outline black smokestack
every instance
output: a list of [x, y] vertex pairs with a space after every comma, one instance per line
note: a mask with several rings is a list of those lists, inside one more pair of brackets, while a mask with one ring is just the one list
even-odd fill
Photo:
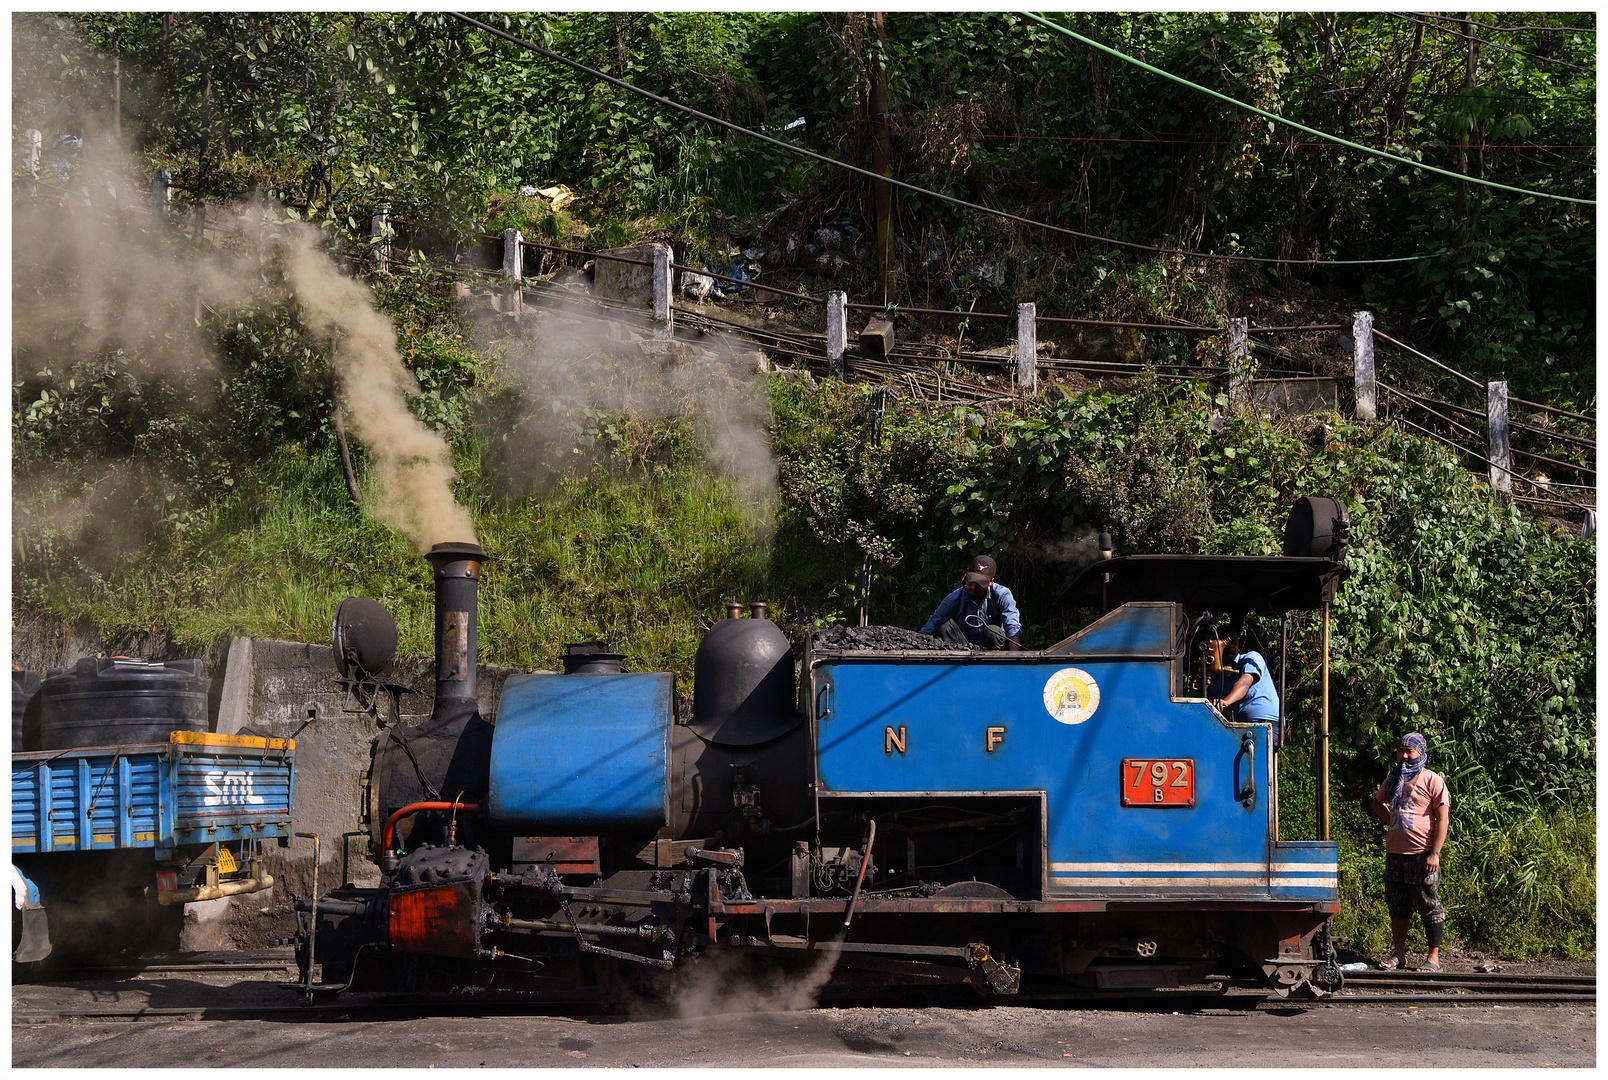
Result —
[[476, 696], [477, 644], [477, 591], [479, 572], [488, 555], [477, 543], [437, 543], [426, 556], [434, 568], [436, 597], [435, 612], [436, 680], [435, 691], [438, 712], [442, 703], [450, 699], [474, 700]]

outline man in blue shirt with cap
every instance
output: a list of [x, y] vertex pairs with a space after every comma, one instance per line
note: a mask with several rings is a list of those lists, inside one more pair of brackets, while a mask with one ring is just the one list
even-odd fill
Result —
[[[1278, 696], [1270, 675], [1267, 662], [1260, 652], [1251, 650], [1242, 653], [1238, 630], [1231, 628], [1227, 631], [1225, 653], [1231, 659], [1227, 662], [1240, 673], [1235, 679], [1231, 674], [1214, 675], [1212, 681], [1214, 694], [1212, 704], [1238, 722], [1262, 721], [1277, 725], [1280, 710]], [[1275, 731], [1275, 746], [1282, 742], [1281, 733]], [[1227, 685], [1229, 678], [1234, 678], [1232, 685]]]
[[960, 587], [946, 596], [919, 632], [939, 637], [957, 644], [970, 644], [984, 648], [1020, 651], [1022, 630], [1016, 602], [1009, 589], [994, 582], [997, 571], [995, 561], [989, 556], [976, 556], [971, 560]]

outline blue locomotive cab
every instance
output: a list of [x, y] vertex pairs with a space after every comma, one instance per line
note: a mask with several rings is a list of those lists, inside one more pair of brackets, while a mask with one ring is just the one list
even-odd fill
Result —
[[[818, 790], [823, 801], [905, 797], [1013, 797], [1040, 802], [1041, 822], [1036, 851], [1024, 852], [1034, 899], [1287, 899], [1334, 901], [1337, 857], [1332, 842], [1282, 843], [1276, 834], [1275, 723], [1230, 721], [1190, 685], [1190, 621], [1181, 602], [1136, 601], [1123, 604], [1069, 639], [1039, 653], [974, 654], [849, 652], [816, 658], [812, 670], [817, 738]], [[913, 867], [922, 865], [919, 848], [908, 854]]]

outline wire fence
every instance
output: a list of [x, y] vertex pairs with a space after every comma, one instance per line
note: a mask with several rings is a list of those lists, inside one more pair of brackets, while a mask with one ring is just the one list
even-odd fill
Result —
[[[1595, 439], [1564, 425], [1595, 426], [1593, 416], [1508, 395], [1502, 383], [1502, 451], [1492, 449], [1491, 387], [1374, 326], [1371, 339], [1487, 398], [1483, 411], [1378, 379], [1376, 385], [1393, 403], [1383, 412], [1400, 425], [1453, 449], [1519, 487], [1510, 494], [1517, 502], [1588, 511], [1595, 503], [1595, 468], [1564, 454], [1594, 459]], [[846, 302], [839, 292], [841, 310], [961, 322], [961, 338], [949, 345], [930, 341], [902, 342], [885, 356], [832, 354], [826, 334], [755, 326], [671, 301], [667, 308], [684, 327], [721, 338], [737, 338], [813, 372], [878, 381], [928, 404], [983, 403], [1009, 400], [1020, 394], [975, 381], [977, 375], [1013, 376], [1021, 362], [1012, 348], [983, 351], [961, 348], [969, 320], [999, 323], [1018, 319], [1019, 339], [1032, 332], [1020, 328], [1025, 314]], [[1226, 340], [1224, 364], [1041, 357], [1034, 348], [1034, 370], [1116, 378], [1146, 377], [1172, 384], [1230, 379], [1231, 397], [1237, 368], [1246, 372], [1243, 385], [1326, 383], [1341, 389], [1353, 376], [1339, 371], [1319, 372], [1320, 360], [1289, 351], [1257, 336], [1357, 332], [1344, 323], [1252, 326], [1247, 319], [1221, 328], [1170, 317], [1165, 323], [1036, 314], [1036, 308], [1026, 308], [1032, 325], [1086, 327]], [[524, 277], [522, 249], [500, 270], [431, 257], [409, 245], [406, 257], [394, 258], [397, 225], [419, 234], [405, 221], [379, 216], [366, 246], [338, 245], [333, 253], [355, 273], [384, 269], [391, 263], [419, 262], [433, 271], [483, 282], [541, 306], [560, 297], [572, 315], [638, 323], [646, 332], [654, 328], [653, 314], [639, 306]], [[64, 205], [98, 215], [112, 228], [128, 228], [130, 212], [140, 217], [146, 209], [133, 199], [102, 206], [92, 191], [29, 178], [17, 187], [59, 193]], [[161, 202], [152, 204], [150, 232], [184, 221], [200, 241], [207, 231], [244, 235], [244, 218], [225, 212], [222, 230], [214, 229], [214, 205], [199, 202], [183, 214]], [[832, 299], [672, 260], [666, 261], [670, 274], [697, 275], [733, 287], [814, 305], [831, 307]], [[517, 237], [518, 244], [552, 256], [653, 269], [655, 261], [620, 252], [588, 250]], [[1513, 465], [1516, 458], [1586, 482], [1574, 483]], [[480, 242], [505, 245], [509, 237], [481, 234]], [[1530, 412], [1533, 422], [1507, 416], [1508, 409]], [[1524, 445], [1506, 445], [1510, 436]]]

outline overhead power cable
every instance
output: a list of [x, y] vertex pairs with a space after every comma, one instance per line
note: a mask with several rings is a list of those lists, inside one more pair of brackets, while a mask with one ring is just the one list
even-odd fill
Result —
[[999, 218], [1085, 240], [1151, 253], [1230, 262], [1314, 266], [1342, 266], [1416, 262], [1453, 254], [1453, 249], [1408, 256], [1368, 259], [1336, 260], [1285, 258], [1220, 254], [1155, 246], [1097, 235], [1051, 224], [940, 193], [820, 154], [788, 142], [768, 136], [653, 93], [628, 82], [568, 58], [459, 12], [446, 12], [457, 19], [551, 60], [656, 103], [749, 138], [922, 196]]
[[1026, 17], [1100, 51], [1186, 87], [1270, 120], [1369, 155], [1471, 184], [1531, 197], [1594, 206], [1596, 200], [1549, 193], [1502, 184], [1415, 161], [1335, 136], [1233, 98], [1138, 59], [1035, 14], [1023, 12]]
[[1523, 25], [1504, 27], [1475, 21], [1476, 25], [1488, 30], [1503, 32], [1535, 31], [1573, 33], [1594, 34], [1598, 31], [1594, 28], [1558, 26], [1541, 26]]

